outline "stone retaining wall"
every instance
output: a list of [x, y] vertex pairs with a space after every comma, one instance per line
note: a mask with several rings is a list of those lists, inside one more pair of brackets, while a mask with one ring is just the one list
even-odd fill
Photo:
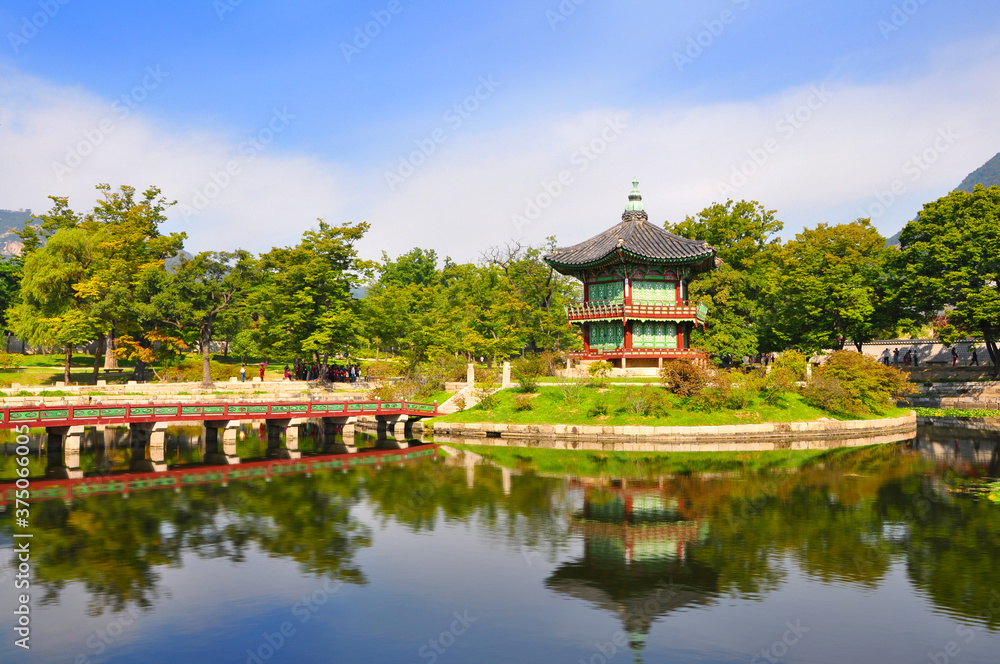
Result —
[[911, 411], [908, 415], [885, 420], [826, 421], [691, 427], [542, 425], [522, 425], [481, 423], [469, 424], [436, 422], [424, 427], [425, 433], [432, 433], [436, 442], [462, 442], [484, 445], [545, 447], [560, 449], [580, 449], [614, 451], [760, 451], [784, 449], [821, 449], [891, 443], [914, 438], [917, 432], [916, 414]]

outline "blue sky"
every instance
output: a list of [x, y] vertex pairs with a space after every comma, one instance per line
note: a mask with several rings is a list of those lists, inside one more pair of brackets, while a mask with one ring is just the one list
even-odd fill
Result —
[[171, 214], [170, 229], [187, 231], [191, 250], [290, 244], [318, 218], [373, 224], [362, 250], [371, 257], [429, 245], [460, 260], [472, 260], [487, 246], [509, 240], [577, 242], [613, 224], [622, 210], [632, 177], [638, 175], [652, 220], [676, 220], [725, 197], [754, 199], [777, 211], [789, 235], [806, 226], [870, 216], [884, 233], [892, 234], [926, 202], [942, 195], [1000, 150], [996, 86], [1000, 53], [1000, 5], [984, 1], [829, 1], [599, 2], [595, 0], [515, 0], [497, 4], [410, 1], [265, 3], [252, 0], [180, 0], [168, 3], [13, 0], [0, 8], [0, 208], [46, 209], [49, 194], [69, 195], [76, 208], [90, 205], [95, 183], [157, 185], [180, 203]]

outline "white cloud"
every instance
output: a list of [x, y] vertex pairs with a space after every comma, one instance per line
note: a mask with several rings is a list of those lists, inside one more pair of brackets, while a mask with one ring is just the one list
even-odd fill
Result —
[[[777, 149], [732, 197], [754, 199], [779, 212], [789, 235], [820, 222], [842, 223], [878, 211], [876, 194], [889, 192], [895, 180], [906, 188], [874, 221], [885, 235], [893, 234], [927, 202], [943, 195], [1000, 150], [1000, 126], [996, 119], [1000, 90], [986, 84], [1000, 67], [1000, 51], [991, 47], [940, 55], [934, 68], [920, 77], [883, 85], [855, 85], [833, 80], [816, 82], [752, 101], [695, 107], [608, 109], [526, 125], [513, 123], [502, 131], [477, 136], [465, 135], [429, 160], [395, 195], [384, 195], [367, 216], [374, 224], [370, 242], [395, 254], [417, 245], [432, 246], [459, 259], [474, 258], [481, 249], [518, 234], [511, 216], [526, 212], [526, 197], [544, 196], [543, 180], [550, 180], [562, 169], [570, 171], [574, 182], [520, 235], [536, 243], [556, 234], [561, 244], [580, 242], [615, 223], [623, 210], [632, 177], [638, 175], [650, 219], [678, 221], [725, 197], [718, 186], [772, 138]], [[620, 114], [627, 118], [628, 130], [583, 172], [570, 162], [580, 145], [599, 136], [606, 120]], [[817, 107], [798, 129], [781, 119], [811, 101]], [[914, 180], [910, 159], [929, 150], [935, 161]], [[941, 152], [934, 148], [939, 132], [950, 130], [959, 136]], [[831, 96], [819, 105], [813, 89], [824, 86]], [[399, 234], [400, 224], [413, 231]]]
[[[70, 196], [71, 207], [79, 211], [89, 209], [96, 198], [96, 183], [129, 184], [141, 190], [152, 184], [160, 187], [167, 198], [189, 206], [187, 215], [181, 205], [171, 208], [167, 230], [188, 232], [191, 250], [246, 248], [263, 251], [276, 244], [294, 243], [301, 231], [313, 225], [317, 217], [335, 216], [344, 203], [341, 167], [304, 154], [288, 156], [279, 152], [280, 132], [295, 119], [275, 119], [272, 112], [258, 128], [230, 135], [208, 131], [184, 133], [165, 129], [145, 112], [140, 97], [154, 98], [157, 85], [170, 85], [169, 75], [160, 83], [146, 75], [146, 89], [139, 80], [126, 101], [102, 99], [78, 88], [61, 87], [6, 69], [0, 79], [0, 207], [32, 208], [37, 214], [49, 208], [48, 195]], [[227, 176], [230, 182], [218, 191], [213, 180], [231, 162], [238, 166], [238, 176]], [[199, 210], [195, 193], [207, 190], [211, 200]], [[241, 144], [249, 133], [259, 139], [258, 147]]]
[[[481, 250], [518, 235], [536, 243], [553, 234], [564, 244], [583, 240], [615, 223], [623, 210], [632, 177], [638, 175], [651, 220], [677, 220], [725, 197], [718, 188], [756, 149], [778, 146], [734, 197], [755, 199], [778, 211], [789, 234], [816, 223], [853, 221], [898, 179], [906, 189], [875, 222], [886, 235], [895, 232], [926, 202], [941, 196], [1000, 149], [1000, 127], [996, 120], [1000, 89], [987, 84], [1000, 68], [1000, 48], [989, 44], [938, 53], [932, 68], [915, 78], [876, 85], [849, 84], [840, 80], [818, 81], [758, 99], [697, 106], [608, 108], [544, 118], [517, 118], [485, 130], [492, 118], [489, 107], [452, 136], [394, 192], [386, 185], [383, 173], [397, 163], [344, 165], [315, 156], [279, 153], [281, 134], [250, 163], [237, 149], [246, 133], [179, 132], [163, 127], [139, 108], [124, 119], [113, 113], [111, 102], [75, 88], [60, 87], [10, 71], [0, 72], [0, 206], [46, 209], [48, 194], [70, 195], [77, 210], [90, 206], [97, 182], [160, 185], [167, 196], [191, 205], [194, 192], [212, 183], [211, 176], [235, 159], [242, 170], [202, 213], [185, 220], [179, 210], [172, 213], [172, 229], [188, 231], [191, 249], [246, 247], [258, 251], [294, 241], [319, 216], [333, 221], [368, 220], [373, 226], [361, 249], [374, 258], [384, 249], [394, 255], [416, 246], [431, 247], [458, 260], [474, 260]], [[83, 163], [60, 181], [52, 167], [104, 119], [114, 120], [114, 129]], [[528, 211], [526, 199], [545, 200], [543, 182], [555, 179], [564, 170], [573, 180], [531, 224], [518, 229], [511, 219]], [[938, 132], [950, 130], [959, 136], [915, 181], [903, 166], [914, 156], [934, 147]], [[832, 92], [793, 133], [780, 120], [808, 103], [816, 85]], [[602, 137], [612, 139], [594, 160], [581, 156], [580, 147]], [[628, 126], [618, 135], [607, 125], [620, 117]], [[504, 95], [516, 95], [516, 83], [505, 83]]]

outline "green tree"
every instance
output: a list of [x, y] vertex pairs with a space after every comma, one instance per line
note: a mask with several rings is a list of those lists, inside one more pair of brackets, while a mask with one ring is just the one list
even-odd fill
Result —
[[704, 332], [695, 335], [693, 343], [707, 351], [721, 354], [732, 353], [737, 356], [756, 354], [761, 349], [763, 304], [771, 283], [773, 255], [781, 246], [777, 235], [783, 228], [782, 222], [776, 218], [776, 211], [768, 210], [756, 201], [728, 201], [724, 204], [716, 203], [678, 224], [665, 223], [667, 230], [688, 238], [706, 242], [715, 248], [721, 263], [716, 269], [699, 275], [688, 283], [689, 298], [702, 302], [710, 308]]
[[[10, 257], [0, 257], [0, 326], [5, 332], [9, 328], [8, 311], [16, 302], [21, 285], [23, 266], [23, 259], [20, 255]], [[9, 336], [5, 335], [6, 343], [4, 352], [9, 352]]]
[[988, 189], [978, 184], [971, 193], [957, 191], [924, 206], [917, 219], [907, 224], [900, 237], [900, 253], [896, 262], [899, 281], [896, 304], [911, 321], [925, 322], [943, 310], [947, 313], [947, 325], [940, 333], [944, 343], [952, 343], [967, 335], [982, 335], [994, 367], [994, 374], [998, 373], [998, 341], [1000, 337], [1000, 187], [994, 186]]
[[171, 271], [164, 286], [152, 299], [154, 310], [161, 312], [164, 322], [171, 324], [186, 342], [198, 344], [203, 360], [203, 385], [212, 385], [211, 368], [211, 344], [217, 331], [216, 327], [224, 315], [243, 306], [247, 294], [252, 287], [256, 271], [256, 262], [250, 252], [238, 250], [234, 252], [203, 252], [189, 259], [183, 259]]
[[815, 229], [805, 229], [774, 255], [777, 271], [773, 293], [769, 299], [770, 327], [774, 345], [813, 353], [826, 349], [842, 349], [846, 339], [852, 340], [860, 352], [862, 344], [880, 336], [889, 336], [895, 333], [898, 318], [889, 303], [890, 293], [885, 276], [895, 249], [885, 247], [885, 240], [866, 218], [838, 225], [819, 224]]
[[95, 260], [97, 248], [94, 236], [85, 229], [65, 227], [55, 232], [42, 247], [32, 247], [25, 259], [23, 278], [18, 299], [8, 315], [12, 329], [19, 337], [34, 345], [56, 345], [65, 347], [64, 380], [70, 383], [73, 346], [91, 341], [99, 331], [99, 322], [92, 305], [80, 291], [79, 285], [85, 278]]
[[308, 354], [325, 368], [332, 356], [350, 351], [361, 339], [359, 304], [352, 294], [372, 271], [373, 263], [359, 259], [355, 246], [369, 228], [367, 223], [333, 226], [320, 220], [317, 229], [306, 231], [300, 243], [293, 247], [275, 248], [261, 257], [262, 283], [254, 292], [250, 308], [260, 315], [257, 331], [261, 349], [276, 358], [288, 360]]

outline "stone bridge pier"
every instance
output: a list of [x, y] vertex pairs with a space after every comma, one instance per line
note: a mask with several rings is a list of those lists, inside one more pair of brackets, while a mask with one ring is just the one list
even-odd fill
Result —
[[83, 472], [80, 466], [80, 451], [84, 430], [84, 426], [70, 426], [66, 427], [46, 427], [47, 476], [53, 479], [78, 479], [83, 478]]
[[[288, 419], [267, 419], [267, 438], [268, 442], [267, 453], [268, 458], [291, 459], [301, 459], [301, 452], [299, 448], [299, 427], [306, 422], [301, 418], [290, 418]], [[284, 448], [281, 447], [282, 435], [286, 441]]]
[[217, 420], [213, 421], [204, 421], [203, 426], [203, 439], [205, 443], [205, 452], [204, 463], [214, 465], [235, 465], [241, 462], [236, 450], [239, 421]]
[[[358, 452], [354, 441], [356, 417], [323, 417], [320, 429], [323, 441], [323, 452], [333, 454], [352, 454]], [[336, 440], [339, 433], [342, 440]]]
[[131, 455], [130, 470], [138, 472], [163, 472], [167, 470], [167, 464], [165, 460], [165, 434], [168, 423], [158, 422], [150, 422], [148, 423], [133, 423], [129, 425]]

